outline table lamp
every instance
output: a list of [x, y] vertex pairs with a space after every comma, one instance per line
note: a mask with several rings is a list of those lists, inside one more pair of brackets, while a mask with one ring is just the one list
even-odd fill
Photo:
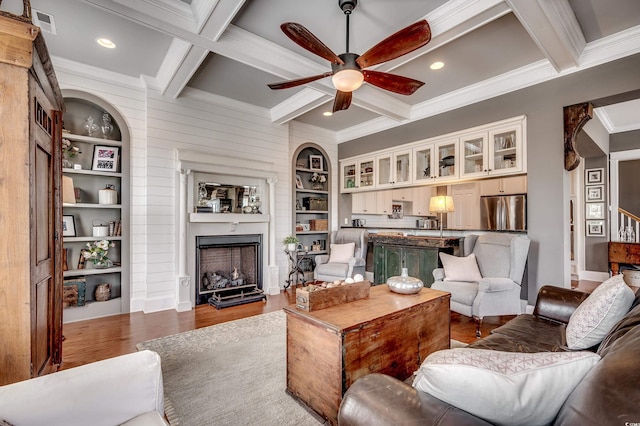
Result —
[[443, 213], [447, 213], [455, 211], [454, 201], [452, 196], [434, 196], [430, 198], [430, 204], [429, 208], [430, 212], [435, 213], [439, 213], [440, 217], [440, 238], [443, 238], [443, 223], [442, 219], [443, 217]]

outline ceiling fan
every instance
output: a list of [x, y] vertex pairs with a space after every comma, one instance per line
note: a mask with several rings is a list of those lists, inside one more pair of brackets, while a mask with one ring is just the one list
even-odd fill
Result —
[[301, 24], [290, 22], [283, 23], [280, 28], [290, 39], [303, 48], [331, 62], [332, 71], [309, 77], [275, 83], [267, 85], [272, 89], [286, 89], [309, 83], [322, 78], [331, 76], [333, 85], [337, 90], [333, 106], [333, 112], [348, 109], [351, 103], [353, 91], [357, 89], [365, 82], [389, 91], [405, 95], [411, 95], [425, 83], [420, 81], [398, 75], [364, 69], [399, 57], [426, 45], [431, 39], [431, 33], [430, 28], [426, 20], [419, 21], [391, 35], [361, 55], [349, 52], [349, 17], [357, 4], [357, 0], [338, 0], [339, 6], [346, 16], [346, 53], [337, 55]]

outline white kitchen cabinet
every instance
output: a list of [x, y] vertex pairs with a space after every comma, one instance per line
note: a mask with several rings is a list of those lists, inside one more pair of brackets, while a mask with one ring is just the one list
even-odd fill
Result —
[[377, 171], [377, 177], [376, 184], [377, 188], [385, 188], [400, 185], [406, 185], [412, 182], [411, 172], [412, 168], [411, 163], [412, 151], [408, 149], [406, 150], [386, 153], [376, 157]]
[[413, 192], [413, 196], [412, 215], [419, 216], [430, 216], [434, 215], [429, 211], [430, 201], [431, 196], [435, 195], [436, 191], [437, 190], [435, 186], [421, 186], [412, 188]]
[[489, 148], [487, 143], [488, 139], [488, 131], [461, 136], [459, 144], [461, 163], [460, 178], [484, 177], [487, 176], [489, 171]]
[[413, 188], [408, 187], [410, 188], [403, 188], [393, 189], [391, 192], [393, 201], [412, 202], [413, 200]]
[[480, 180], [480, 196], [501, 195], [523, 194], [527, 192], [527, 175], [521, 175], [517, 176], [513, 176], [500, 178]]
[[357, 192], [352, 194], [352, 214], [377, 214], [377, 192], [373, 191], [368, 192]]
[[384, 191], [378, 191], [377, 194], [376, 210], [375, 213], [378, 214], [392, 214], [393, 194], [393, 190], [386, 190]]
[[366, 189], [373, 189], [375, 186], [375, 160], [373, 157], [341, 162], [341, 192], [343, 193], [356, 191]]
[[526, 163], [524, 159], [525, 152], [524, 145], [523, 119], [513, 123], [509, 123], [489, 130], [489, 140], [488, 169], [489, 175], [500, 175], [517, 173], [526, 171]]
[[414, 183], [432, 183], [455, 180], [459, 177], [458, 168], [458, 139], [447, 139], [429, 143], [418, 147], [413, 150], [413, 158], [415, 166], [413, 172]]
[[452, 185], [450, 191], [454, 201], [455, 212], [448, 213], [447, 221], [448, 227], [454, 229], [474, 229], [476, 230], [480, 228], [480, 190], [478, 181], [469, 183]]

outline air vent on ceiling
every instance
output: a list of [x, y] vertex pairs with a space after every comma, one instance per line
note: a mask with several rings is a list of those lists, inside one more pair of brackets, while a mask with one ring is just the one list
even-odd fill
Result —
[[32, 8], [32, 14], [33, 24], [39, 27], [43, 31], [55, 35], [57, 34], [55, 24], [54, 16], [45, 12], [40, 11]]

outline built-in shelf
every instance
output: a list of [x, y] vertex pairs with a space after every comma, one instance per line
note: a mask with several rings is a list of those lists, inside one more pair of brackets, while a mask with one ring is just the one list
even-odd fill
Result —
[[118, 172], [114, 172], [98, 171], [82, 169], [62, 168], [63, 173], [72, 174], [99, 176], [122, 177], [122, 173]]
[[85, 208], [100, 209], [120, 209], [122, 206], [119, 204], [106, 204], [84, 203], [77, 203], [73, 204], [69, 203], [63, 203], [64, 208], [65, 207], [74, 208], [80, 208], [87, 209]]
[[296, 214], [328, 214], [328, 211], [324, 210], [296, 210]]
[[303, 189], [302, 189], [296, 189], [296, 192], [299, 193], [306, 193], [323, 194], [328, 194], [328, 191], [324, 190]]
[[[295, 233], [298, 235], [309, 235], [322, 234], [326, 234], [329, 232], [326, 230], [322, 231], [300, 231]], [[317, 252], [312, 252], [315, 253]]]
[[122, 272], [122, 267], [110, 267], [112, 268], [98, 269], [76, 269], [64, 271], [63, 274], [64, 277], [73, 277], [89, 275], [98, 275], [114, 273], [118, 273]]
[[270, 218], [268, 214], [250, 214], [228, 213], [189, 213], [189, 221], [193, 223], [264, 223], [269, 222]]
[[298, 168], [300, 167], [296, 168], [296, 171], [314, 173], [323, 174], [327, 175], [328, 173], [328, 171], [321, 170], [317, 170], [306, 168]]
[[70, 242], [89, 242], [99, 240], [117, 241], [122, 240], [122, 236], [106, 236], [102, 237], [94, 236], [78, 236], [76, 237], [63, 237], [63, 240], [65, 243]]
[[112, 140], [81, 135], [77, 135], [72, 133], [67, 132], [63, 132], [62, 136], [63, 138], [75, 141], [82, 142], [90, 144], [99, 145], [122, 146], [122, 142], [120, 141]]
[[64, 309], [63, 314], [65, 319], [65, 323], [74, 322], [87, 319], [88, 318], [97, 318], [116, 314], [120, 312], [122, 300], [119, 296], [105, 301], [88, 301], [82, 306], [71, 306]]

